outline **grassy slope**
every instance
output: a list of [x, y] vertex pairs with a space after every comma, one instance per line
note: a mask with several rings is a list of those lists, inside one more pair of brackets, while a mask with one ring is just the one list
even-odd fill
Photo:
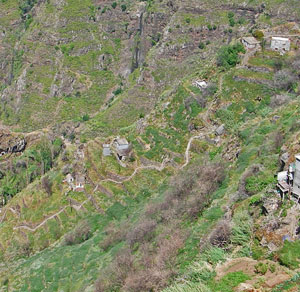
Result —
[[[131, 181], [124, 184], [125, 189], [110, 183], [104, 185], [114, 194], [113, 198], [108, 198], [102, 193], [95, 193], [97, 203], [107, 211], [106, 215], [97, 214], [93, 206], [89, 203], [85, 205], [86, 211], [76, 212], [68, 208], [59, 217], [59, 223], [55, 219], [51, 220], [42, 228], [35, 233], [25, 232], [25, 238], [29, 239], [34, 251], [43, 250], [33, 256], [11, 263], [8, 258], [15, 256], [18, 244], [24, 240], [24, 233], [13, 231], [13, 227], [23, 222], [42, 222], [44, 215], [52, 214], [68, 203], [59, 187], [62, 177], [59, 166], [53, 172], [53, 176], [58, 175], [54, 194], [50, 199], [39, 189], [37, 181], [11, 201], [9, 206], [21, 205], [21, 217], [19, 218], [10, 213], [5, 222], [1, 224], [1, 244], [8, 252], [2, 256], [8, 266], [2, 269], [2, 280], [8, 279], [8, 285], [12, 291], [53, 291], [60, 289], [64, 291], [76, 291], [91, 286], [98, 276], [98, 272], [113, 259], [114, 255], [124, 242], [105, 252], [98, 246], [104, 236], [103, 231], [108, 222], [126, 220], [126, 215], [133, 215], [133, 221], [140, 216], [141, 211], [150, 197], [154, 199], [163, 195], [166, 184], [165, 179], [174, 172], [172, 167], [160, 174], [154, 171], [143, 171]], [[222, 103], [232, 103], [229, 107], [217, 110], [215, 118], [226, 125], [228, 133], [221, 145], [215, 146], [207, 144], [202, 147], [215, 160], [221, 159], [220, 153], [226, 149], [226, 145], [232, 137], [238, 138], [242, 146], [241, 154], [228, 172], [228, 181], [214, 196], [215, 200], [211, 208], [204, 212], [196, 221], [181, 223], [191, 232], [182, 251], [178, 256], [178, 268], [181, 275], [186, 272], [190, 263], [199, 253], [198, 245], [199, 239], [209, 231], [223, 215], [222, 206], [226, 205], [228, 199], [236, 189], [241, 172], [252, 163], [261, 163], [266, 171], [258, 177], [262, 186], [261, 193], [266, 188], [277, 169], [278, 149], [272, 149], [272, 135], [278, 131], [287, 132], [297, 119], [298, 109], [298, 100], [292, 100], [290, 104], [279, 109], [272, 109], [268, 106], [269, 98], [274, 92], [264, 86], [232, 81], [232, 75], [252, 76], [258, 78], [267, 77], [248, 71], [232, 70], [225, 78], [220, 98]], [[162, 95], [143, 135], [137, 134], [134, 127], [125, 128], [141, 113], [134, 106], [130, 112], [133, 118], [127, 119], [128, 111], [121, 120], [109, 125], [108, 133], [116, 127], [125, 127], [121, 132], [133, 141], [137, 158], [143, 156], [152, 160], [161, 161], [161, 153], [171, 151], [180, 155], [175, 161], [179, 164], [183, 163], [182, 155], [188, 139], [187, 125], [190, 118], [202, 112], [197, 106], [191, 114], [182, 107], [183, 100], [190, 95], [185, 85], [190, 83], [195, 76], [201, 76], [205, 73], [212, 74], [211, 78], [217, 81], [221, 72], [211, 72], [210, 67], [203, 69], [201, 62], [193, 64], [194, 68], [183, 64], [176, 66], [177, 70], [182, 70], [183, 84], [177, 88], [175, 93]], [[80, 245], [71, 247], [61, 246], [60, 238], [82, 218], [88, 218], [93, 230], [92, 238]], [[85, 112], [88, 106], [94, 107], [93, 100], [88, 99], [98, 94], [97, 88], [87, 93], [87, 100], [83, 97], [75, 101], [67, 98], [63, 103], [59, 116], [65, 119], [76, 117]], [[50, 83], [48, 74], [42, 75], [46, 71], [51, 75], [51, 66], [45, 65], [33, 66], [32, 78], [42, 84], [46, 94]], [[107, 111], [89, 122], [98, 131], [109, 116], [115, 117], [120, 100]], [[76, 58], [63, 55], [67, 70], [82, 71], [80, 63], [87, 64], [92, 59]], [[95, 145], [91, 145], [91, 151], [95, 157], [94, 161], [100, 174], [103, 171], [103, 162], [96, 160], [101, 154]], [[38, 100], [33, 96], [21, 116], [22, 121], [26, 121], [27, 113], [35, 103], [40, 110]], [[147, 151], [135, 142], [138, 136], [151, 145], [151, 150]], [[58, 101], [51, 99], [46, 110], [52, 112]], [[86, 199], [84, 194], [71, 194], [79, 203]], [[115, 172], [117, 168], [113, 161], [106, 161], [108, 168]], [[37, 41], [37, 49], [48, 53], [49, 48], [41, 45]], [[159, 77], [171, 78], [161, 74], [165, 67], [163, 66], [156, 71]], [[280, 120], [275, 123], [269, 122], [275, 114], [280, 116]], [[166, 110], [161, 110], [163, 102], [172, 102]], [[25, 35], [30, 35], [38, 24], [33, 24]], [[84, 70], [78, 78], [93, 74]], [[255, 64], [263, 62], [258, 57], [250, 61]], [[94, 76], [92, 81], [103, 80], [103, 76]], [[257, 96], [263, 96], [264, 100], [260, 103], [256, 101]], [[204, 154], [200, 153], [192, 153], [192, 157], [200, 157]], [[245, 256], [252, 246], [244, 246]], [[52, 48], [54, 54], [61, 58], [60, 52]], [[269, 142], [262, 145], [266, 135], [270, 138]], [[74, 43], [74, 48], [81, 46], [81, 43]], [[93, 179], [96, 183], [99, 178], [94, 174]], [[76, 23], [71, 23], [71, 29], [76, 28]], [[198, 22], [191, 21], [191, 25], [198, 25]], [[69, 35], [69, 32], [63, 31], [59, 33]], [[150, 192], [145, 197], [145, 188]], [[166, 67], [173, 61], [168, 59]], [[47, 6], [49, 13], [54, 9]], [[120, 201], [124, 208], [115, 203]], [[26, 123], [26, 127], [36, 127]], [[73, 11], [67, 5], [68, 12]], [[110, 74], [106, 78], [110, 83]], [[183, 14], [183, 19], [190, 16]], [[152, 54], [156, 55], [154, 47]], [[126, 98], [126, 94], [119, 99]], [[38, 124], [42, 120], [37, 118]], [[45, 120], [45, 125], [50, 122]]]

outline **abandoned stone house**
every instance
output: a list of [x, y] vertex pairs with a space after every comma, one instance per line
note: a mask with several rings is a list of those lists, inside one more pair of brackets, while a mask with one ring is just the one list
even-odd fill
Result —
[[77, 176], [76, 174], [75, 181], [75, 187], [74, 191], [81, 192], [85, 191], [84, 190], [85, 182], [85, 176], [83, 175], [78, 174]]
[[291, 43], [289, 39], [288, 38], [278, 37], [272, 37], [271, 44], [271, 49], [275, 51], [280, 51], [278, 52], [284, 53], [290, 50]]
[[241, 40], [241, 41], [245, 48], [251, 50], [256, 49], [260, 47], [260, 40], [259, 42], [256, 38], [252, 37], [243, 37]]
[[300, 198], [300, 154], [296, 154], [298, 155], [295, 155], [295, 162], [289, 165], [288, 170], [279, 172], [277, 175], [277, 189], [283, 199], [286, 195], [293, 195], [299, 202]]
[[119, 138], [119, 137], [114, 140], [113, 144], [115, 148], [116, 152], [117, 155], [119, 160], [124, 160], [129, 154], [131, 150], [131, 147], [128, 141], [124, 138]]
[[73, 175], [69, 173], [66, 177], [64, 181], [63, 182], [67, 183], [69, 187], [69, 189], [73, 191], [82, 192], [84, 191], [85, 181], [85, 176], [80, 174], [75, 175], [75, 179]]
[[65, 181], [66, 182], [69, 184], [73, 183], [74, 182], [74, 178], [70, 173], [68, 174], [67, 175]]

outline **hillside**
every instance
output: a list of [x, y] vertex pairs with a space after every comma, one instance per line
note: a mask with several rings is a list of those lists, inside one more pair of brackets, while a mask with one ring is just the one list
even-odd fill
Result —
[[[300, 281], [299, 202], [291, 194], [281, 197], [276, 187], [278, 172], [288, 170], [300, 148], [299, 144], [300, 8], [296, 0], [203, 1], [151, 0], [146, 1], [54, 0], [0, 0], [0, 217], [0, 291], [162, 291], [166, 292], [219, 291], [296, 291]], [[288, 37], [292, 47], [284, 55], [271, 49], [271, 40], [273, 36]], [[255, 50], [246, 50], [239, 40], [246, 36], [255, 36], [259, 45]]]

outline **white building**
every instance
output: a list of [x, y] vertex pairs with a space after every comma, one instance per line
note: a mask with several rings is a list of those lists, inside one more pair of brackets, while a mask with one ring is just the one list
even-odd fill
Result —
[[192, 85], [199, 88], [200, 89], [204, 89], [208, 87], [208, 85], [206, 81], [202, 80], [201, 81], [199, 80], [194, 82], [193, 83]]
[[284, 199], [285, 195], [292, 194], [300, 201], [300, 154], [297, 155], [295, 155], [295, 163], [290, 164], [288, 170], [289, 171], [283, 171], [278, 173], [277, 176], [277, 187], [280, 193]]
[[275, 51], [280, 51], [278, 52], [284, 53], [290, 50], [291, 43], [289, 39], [288, 38], [278, 37], [272, 37], [271, 44], [271, 49]]
[[241, 40], [242, 43], [246, 49], [255, 49], [260, 47], [260, 40], [259, 42], [256, 38], [252, 37], [243, 37]]

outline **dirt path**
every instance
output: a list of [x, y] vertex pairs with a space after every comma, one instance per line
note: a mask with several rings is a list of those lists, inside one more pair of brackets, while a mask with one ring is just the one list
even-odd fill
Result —
[[143, 166], [137, 167], [131, 175], [127, 177], [121, 178], [118, 180], [113, 179], [109, 178], [101, 180], [100, 182], [113, 182], [117, 184], [121, 184], [132, 179], [140, 170], [149, 169], [157, 170], [158, 171], [162, 171], [165, 167], [165, 165], [167, 162], [165, 159], [161, 164], [160, 166], [154, 165]]
[[[156, 170], [160, 172], [166, 168], [166, 163], [169, 161], [165, 159], [161, 164], [160, 166], [154, 165], [150, 165], [137, 167], [134, 171], [130, 176], [118, 179], [119, 180], [109, 178], [101, 180], [100, 182], [112, 182], [117, 184], [121, 184], [130, 180], [141, 170], [149, 169]], [[190, 150], [193, 140], [197, 139], [201, 139], [213, 132], [211, 131], [198, 135], [197, 135], [190, 138], [187, 145], [185, 153], [185, 163], [178, 169], [182, 169], [188, 165], [190, 161]]]
[[204, 133], [200, 135], [194, 136], [190, 138], [188, 143], [187, 146], [185, 153], [185, 163], [179, 168], [182, 169], [188, 165], [190, 160], [190, 150], [193, 140], [197, 139], [201, 139], [205, 137], [207, 135], [211, 133], [212, 132], [207, 132], [209, 133]]
[[25, 229], [29, 231], [34, 232], [38, 229], [44, 225], [50, 220], [54, 218], [60, 214], [67, 208], [71, 206], [73, 208], [77, 211], [78, 211], [92, 198], [88, 198], [88, 199], [84, 201], [84, 202], [79, 205], [73, 204], [67, 205], [64, 207], [59, 211], [43, 220], [43, 221], [34, 227], [32, 227], [25, 225], [21, 225], [13, 228], [13, 230], [24, 229]]

